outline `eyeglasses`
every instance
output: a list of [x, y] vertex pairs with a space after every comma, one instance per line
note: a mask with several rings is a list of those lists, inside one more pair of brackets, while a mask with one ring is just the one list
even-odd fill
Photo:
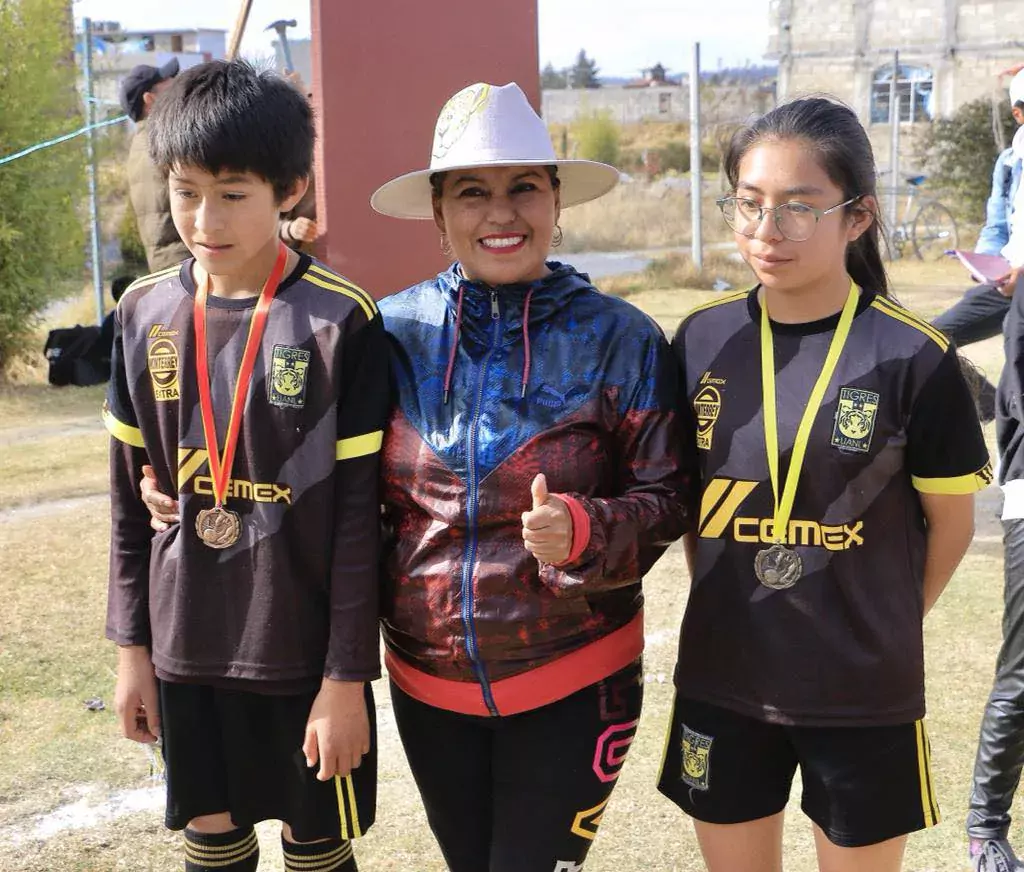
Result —
[[716, 201], [728, 226], [736, 232], [749, 238], [754, 236], [760, 226], [766, 213], [772, 213], [777, 230], [785, 239], [796, 242], [805, 241], [812, 236], [821, 218], [859, 200], [859, 195], [825, 210], [820, 210], [806, 204], [795, 201], [784, 203], [774, 207], [765, 207], [751, 199], [732, 196], [723, 198]]

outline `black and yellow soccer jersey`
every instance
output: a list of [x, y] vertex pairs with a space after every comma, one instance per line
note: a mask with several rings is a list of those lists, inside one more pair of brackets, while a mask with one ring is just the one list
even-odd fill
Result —
[[[211, 471], [200, 411], [195, 356], [193, 261], [140, 280], [128, 289], [117, 308], [112, 376], [103, 415], [111, 441], [112, 530], [107, 637], [121, 645], [150, 645], [157, 675], [168, 680], [196, 681], [273, 693], [314, 689], [322, 677], [365, 681], [379, 676], [378, 629], [379, 454], [389, 403], [388, 355], [382, 321], [371, 296], [304, 255], [273, 298], [248, 394], [225, 504], [241, 516], [242, 538], [226, 550], [213, 550], [197, 538], [196, 514], [214, 505]], [[228, 299], [208, 297], [208, 357], [219, 450], [223, 447], [232, 399], [256, 298]], [[152, 464], [161, 491], [179, 499], [181, 522], [154, 536], [139, 491], [142, 464]]]
[[[777, 591], [761, 586], [754, 572], [755, 555], [773, 542], [774, 501], [765, 448], [759, 333], [761, 310], [755, 290], [723, 298], [691, 312], [677, 330], [673, 347], [684, 371], [686, 398], [696, 432], [695, 464], [701, 491], [694, 578], [681, 633], [676, 680], [680, 694], [767, 721], [808, 726], [890, 724], [914, 721], [924, 715], [922, 618], [925, 522], [918, 493], [970, 494], [988, 485], [992, 475], [973, 401], [952, 348], [940, 333], [886, 298], [862, 292], [848, 339], [814, 421], [787, 534], [803, 562], [803, 577], [789, 590]], [[838, 324], [838, 315], [808, 324], [773, 324], [781, 482], [785, 481], [798, 424]]]

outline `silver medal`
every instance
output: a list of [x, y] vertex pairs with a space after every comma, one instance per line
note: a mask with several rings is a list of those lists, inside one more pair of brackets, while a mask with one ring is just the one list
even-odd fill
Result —
[[762, 585], [773, 590], [784, 590], [793, 586], [800, 578], [802, 574], [802, 560], [796, 552], [780, 544], [775, 544], [769, 548], [758, 551], [755, 560], [754, 567], [756, 576]]

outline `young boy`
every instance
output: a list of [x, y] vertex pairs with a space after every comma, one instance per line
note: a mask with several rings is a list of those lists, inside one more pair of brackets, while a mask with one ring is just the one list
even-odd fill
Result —
[[[165, 93], [150, 120], [151, 155], [168, 178], [174, 222], [193, 259], [135, 282], [118, 304], [112, 379], [103, 418], [111, 434], [112, 534], [107, 636], [120, 646], [116, 703], [125, 736], [141, 743], [162, 739], [167, 771], [167, 827], [184, 831], [186, 871], [256, 872], [259, 853], [253, 823], [280, 818], [286, 870], [356, 870], [350, 841], [374, 822], [376, 755], [370, 680], [378, 677], [378, 456], [388, 404], [387, 352], [380, 316], [370, 296], [313, 259], [286, 249], [278, 238], [278, 219], [301, 199], [310, 172], [314, 131], [308, 102], [285, 81], [239, 61], [216, 61], [189, 69]], [[154, 536], [139, 491], [144, 466], [151, 466], [162, 493], [177, 494], [180, 522]]]

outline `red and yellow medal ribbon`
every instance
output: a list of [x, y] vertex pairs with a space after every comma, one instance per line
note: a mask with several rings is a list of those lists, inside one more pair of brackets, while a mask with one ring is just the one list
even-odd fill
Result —
[[282, 243], [274, 266], [261, 292], [252, 317], [232, 400], [229, 422], [225, 436], [223, 454], [218, 448], [208, 361], [206, 306], [209, 290], [209, 277], [205, 275], [197, 288], [194, 303], [194, 317], [196, 340], [196, 365], [203, 432], [208, 451], [215, 505], [221, 508], [226, 497], [245, 404], [258, 352], [267, 321], [271, 304], [282, 278], [287, 261], [287, 249]]

